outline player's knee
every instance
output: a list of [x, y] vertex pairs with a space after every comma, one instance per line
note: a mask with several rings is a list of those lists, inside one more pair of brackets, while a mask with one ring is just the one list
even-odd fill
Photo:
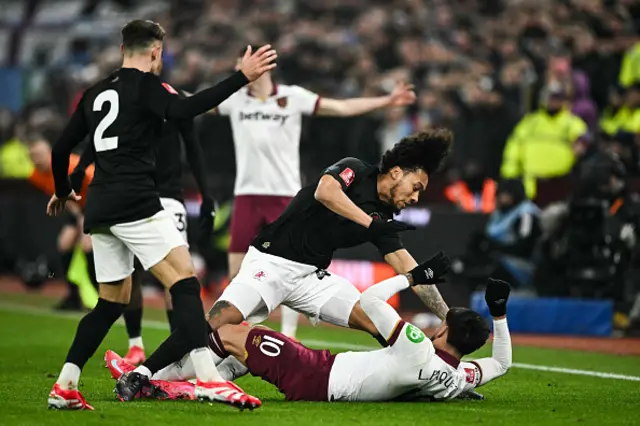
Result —
[[125, 305], [129, 303], [131, 298], [131, 278], [128, 277], [123, 280], [107, 283], [100, 283], [99, 294], [100, 298], [108, 301]]
[[365, 331], [374, 336], [378, 334], [378, 331], [375, 326], [371, 320], [362, 309], [360, 302], [357, 302], [354, 306], [350, 314], [349, 319], [349, 327], [358, 330]]
[[215, 330], [217, 330], [224, 325], [230, 324], [235, 325], [239, 324], [244, 321], [244, 317], [240, 310], [228, 301], [222, 300], [216, 302], [207, 315], [207, 319], [211, 327]]

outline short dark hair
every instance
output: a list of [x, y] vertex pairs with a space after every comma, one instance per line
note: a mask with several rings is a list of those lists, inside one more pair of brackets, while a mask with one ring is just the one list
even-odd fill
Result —
[[448, 329], [447, 343], [451, 345], [463, 355], [469, 354], [481, 348], [486, 342], [490, 333], [490, 329], [488, 323], [481, 315], [474, 311], [466, 308], [451, 308], [446, 315], [446, 322]]
[[163, 41], [166, 33], [162, 26], [156, 22], [149, 20], [142, 20], [138, 19], [129, 22], [124, 26], [121, 32], [122, 36], [122, 43], [125, 50], [133, 50], [146, 48], [156, 41]]
[[380, 173], [386, 173], [393, 167], [397, 166], [406, 171], [414, 171], [422, 169], [429, 175], [439, 170], [444, 159], [449, 154], [453, 140], [453, 135], [450, 130], [441, 128], [422, 131], [406, 137], [396, 143], [392, 149], [386, 151], [383, 155], [380, 166]]

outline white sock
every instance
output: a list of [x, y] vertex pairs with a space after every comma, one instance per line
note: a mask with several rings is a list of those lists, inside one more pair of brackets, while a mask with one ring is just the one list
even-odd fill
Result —
[[281, 321], [281, 330], [282, 334], [291, 338], [295, 338], [297, 330], [298, 321], [299, 313], [290, 308], [286, 306], [281, 306], [281, 312], [282, 316]]
[[142, 337], [140, 335], [139, 337], [131, 338], [129, 340], [129, 349], [130, 349], [135, 346], [144, 349]]
[[244, 365], [237, 359], [233, 356], [229, 356], [218, 365], [218, 370], [220, 374], [224, 379], [228, 381], [232, 381], [247, 374], [249, 369]]
[[76, 365], [68, 362], [64, 364], [58, 379], [56, 383], [63, 389], [68, 390], [74, 390], [78, 388], [78, 383], [81, 372], [80, 368]]
[[150, 379], [151, 379], [152, 375], [150, 370], [146, 367], [143, 365], [139, 365], [134, 371], [134, 372], [139, 373], [145, 376]]
[[186, 354], [179, 362], [175, 362], [157, 372], [153, 375], [152, 379], [156, 380], [175, 381], [191, 380], [196, 376], [194, 367], [189, 354]]
[[224, 381], [217, 369], [210, 353], [210, 349], [206, 347], [198, 348], [191, 351], [190, 356], [195, 370], [196, 376], [201, 382], [220, 382]]

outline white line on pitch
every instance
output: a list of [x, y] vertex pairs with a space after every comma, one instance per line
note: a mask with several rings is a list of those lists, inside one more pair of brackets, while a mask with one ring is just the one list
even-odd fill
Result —
[[[630, 381], [640, 381], [640, 376], [634, 376], [611, 373], [566, 368], [522, 363], [513, 363], [513, 367], [524, 369], [567, 374], [578, 375], [610, 379]], [[31, 306], [7, 303], [0, 302], [0, 310], [46, 317], [56, 317], [72, 319], [80, 319], [85, 314], [74, 312], [60, 312], [52, 311], [47, 307], [40, 308]], [[330, 341], [311, 339], [302, 339], [302, 342], [312, 347], [341, 349], [348, 350], [373, 350], [379, 348], [375, 346], [357, 344], [341, 341]], [[143, 325], [148, 328], [163, 330], [168, 330], [168, 324], [162, 321], [144, 320]], [[121, 317], [116, 324], [120, 326], [125, 325]]]

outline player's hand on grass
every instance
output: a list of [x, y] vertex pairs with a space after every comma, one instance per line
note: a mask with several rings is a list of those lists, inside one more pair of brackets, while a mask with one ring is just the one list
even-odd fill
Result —
[[485, 300], [490, 312], [493, 317], [501, 317], [506, 315], [506, 306], [511, 290], [510, 284], [504, 281], [491, 278], [488, 278], [485, 293]]
[[419, 265], [409, 272], [412, 277], [412, 281], [411, 285], [432, 285], [445, 282], [444, 276], [450, 269], [451, 263], [451, 259], [442, 252], [438, 252], [437, 254]]
[[251, 82], [256, 80], [266, 72], [276, 67], [274, 62], [277, 57], [277, 54], [275, 50], [270, 47], [272, 46], [268, 44], [261, 47], [254, 53], [252, 53], [252, 48], [248, 45], [239, 68], [246, 77]]
[[57, 216], [61, 214], [65, 209], [67, 201], [80, 201], [82, 197], [78, 196], [73, 190], [65, 197], [59, 198], [54, 194], [51, 198], [47, 206], [47, 215], [52, 216]]
[[372, 234], [374, 239], [385, 235], [389, 235], [396, 234], [400, 232], [411, 230], [416, 230], [415, 226], [399, 221], [393, 220], [373, 219], [368, 228], [370, 234]]
[[389, 106], [396, 107], [402, 106], [406, 106], [412, 104], [416, 101], [416, 94], [414, 90], [414, 85], [403, 83], [405, 82], [398, 82], [390, 95], [390, 101]]

